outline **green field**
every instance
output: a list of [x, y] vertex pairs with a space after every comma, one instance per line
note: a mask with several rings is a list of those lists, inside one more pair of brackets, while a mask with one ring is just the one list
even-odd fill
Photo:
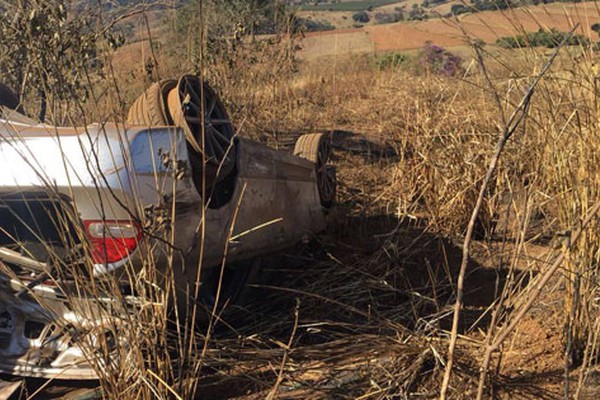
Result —
[[361, 11], [366, 10], [370, 7], [374, 8], [391, 4], [398, 3], [398, 0], [366, 0], [362, 1], [350, 1], [333, 4], [328, 3], [324, 3], [316, 5], [310, 4], [302, 5], [299, 10], [308, 11]]

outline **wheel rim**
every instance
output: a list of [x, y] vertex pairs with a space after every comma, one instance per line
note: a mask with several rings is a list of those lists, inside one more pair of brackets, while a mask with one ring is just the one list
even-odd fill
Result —
[[[202, 83], [198, 77], [188, 75], [181, 78], [177, 87], [170, 92], [168, 98], [169, 109], [175, 123], [184, 129], [188, 142], [197, 153], [204, 154], [205, 160], [204, 170], [207, 177], [219, 179], [227, 175], [233, 168], [235, 163], [234, 132], [228, 116], [216, 93], [207, 85]], [[204, 130], [202, 125], [204, 121]]]
[[331, 152], [330, 144], [328, 140], [322, 140], [318, 147], [316, 167], [317, 182], [321, 203], [325, 206], [329, 206], [333, 201], [335, 194], [335, 173], [327, 166]]

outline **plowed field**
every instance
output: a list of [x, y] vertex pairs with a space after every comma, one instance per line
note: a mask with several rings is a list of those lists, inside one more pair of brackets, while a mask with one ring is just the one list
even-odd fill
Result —
[[513, 35], [524, 32], [532, 32], [537, 30], [554, 28], [560, 31], [567, 31], [579, 23], [577, 32], [597, 41], [598, 35], [591, 30], [591, 25], [600, 21], [600, 11], [594, 2], [586, 3], [558, 3], [501, 11], [489, 11], [459, 16], [458, 21], [443, 18], [420, 21], [401, 22], [396, 24], [367, 26], [362, 28], [313, 33], [307, 35], [303, 42], [301, 55], [306, 58], [337, 55], [352, 52], [370, 52], [374, 51], [409, 50], [420, 48], [427, 42], [449, 47], [465, 44], [465, 33], [472, 38], [477, 38], [489, 43], [495, 42], [499, 37]]

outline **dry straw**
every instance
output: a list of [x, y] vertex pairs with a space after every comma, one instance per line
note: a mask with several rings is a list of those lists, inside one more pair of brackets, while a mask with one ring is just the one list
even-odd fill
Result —
[[[167, 312], [174, 296], [171, 271], [160, 277], [152, 249], [147, 249], [141, 275], [126, 266], [123, 270], [139, 300], [135, 313], [121, 313], [119, 308], [100, 310], [115, 320], [110, 331], [126, 345], [119, 347], [115, 358], [112, 343], [89, 343], [88, 352], [98, 371], [103, 395], [108, 398], [191, 398], [195, 395], [242, 396], [249, 392], [266, 398], [383, 398], [487, 396], [501, 393], [511, 397], [510, 379], [503, 375], [504, 340], [512, 338], [524, 313], [539, 296], [552, 296], [553, 272], [560, 272], [564, 281], [564, 343], [571, 356], [566, 367], [581, 361], [576, 391], [583, 393], [588, 372], [598, 355], [597, 268], [600, 249], [596, 229], [598, 129], [597, 75], [591, 48], [564, 47], [548, 71], [540, 69], [548, 55], [541, 49], [500, 49], [489, 45], [464, 52], [465, 73], [451, 78], [402, 66], [395, 69], [380, 69], [370, 56], [340, 56], [317, 65], [295, 59], [285, 40], [270, 45], [242, 40], [230, 59], [205, 61], [203, 74], [219, 89], [241, 134], [285, 149], [301, 132], [332, 131], [339, 176], [339, 207], [330, 216], [330, 229], [313, 244], [264, 260], [262, 279], [250, 286], [259, 299], [212, 312], [208, 331]], [[164, 47], [163, 37], [153, 37], [141, 63], [126, 74], [117, 57], [104, 53], [104, 78], [85, 78], [94, 96], [76, 99], [48, 112], [48, 119], [79, 125], [95, 121], [122, 121], [124, 111], [144, 85], [141, 73], [149, 55], [159, 67], [148, 80], [179, 74], [183, 60], [199, 60], [182, 49]], [[109, 292], [122, 308], [130, 306], [115, 280], [95, 280], [68, 265], [60, 266], [77, 281], [77, 292], [91, 296]], [[477, 226], [482, 240], [474, 242], [471, 255], [462, 261], [464, 286], [455, 281], [461, 266], [461, 243], [476, 205], [481, 203]], [[515, 133], [487, 180], [488, 190], [480, 190], [501, 132]], [[165, 204], [166, 227], [151, 232], [162, 244], [172, 241], [173, 204]], [[529, 256], [531, 244], [544, 245], [547, 258]], [[568, 390], [573, 376], [568, 372], [558, 394]], [[450, 358], [447, 352], [450, 335], [456, 339]], [[515, 109], [521, 124], [507, 123]], [[477, 303], [482, 286], [491, 296]], [[442, 370], [453, 367], [443, 387]], [[140, 204], [131, 204], [132, 214], [140, 216]], [[167, 259], [179, 256], [166, 245]], [[463, 324], [449, 325], [454, 313]], [[156, 221], [143, 221], [142, 225], [156, 227]], [[462, 289], [465, 301], [454, 301]], [[539, 393], [532, 382], [529, 393]], [[167, 280], [162, 288], [154, 283]]]

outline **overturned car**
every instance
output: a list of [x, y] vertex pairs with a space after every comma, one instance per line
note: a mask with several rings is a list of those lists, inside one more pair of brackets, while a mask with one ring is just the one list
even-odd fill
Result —
[[[243, 286], [257, 257], [289, 247], [324, 228], [327, 212], [335, 201], [335, 169], [329, 165], [330, 144], [325, 134], [308, 134], [298, 138], [292, 155], [237, 136], [216, 93], [197, 76], [183, 76], [179, 81], [169, 80], [155, 83], [131, 106], [126, 125], [98, 124], [77, 128], [66, 128], [36, 123], [21, 114], [13, 102], [0, 107], [0, 372], [24, 376], [69, 379], [96, 379], [98, 367], [89, 362], [99, 344], [116, 349], [124, 344], [109, 324], [128, 324], [127, 315], [162, 302], [180, 317], [193, 318], [202, 313], [213, 313], [235, 299]], [[141, 296], [141, 287], [149, 290]]]

